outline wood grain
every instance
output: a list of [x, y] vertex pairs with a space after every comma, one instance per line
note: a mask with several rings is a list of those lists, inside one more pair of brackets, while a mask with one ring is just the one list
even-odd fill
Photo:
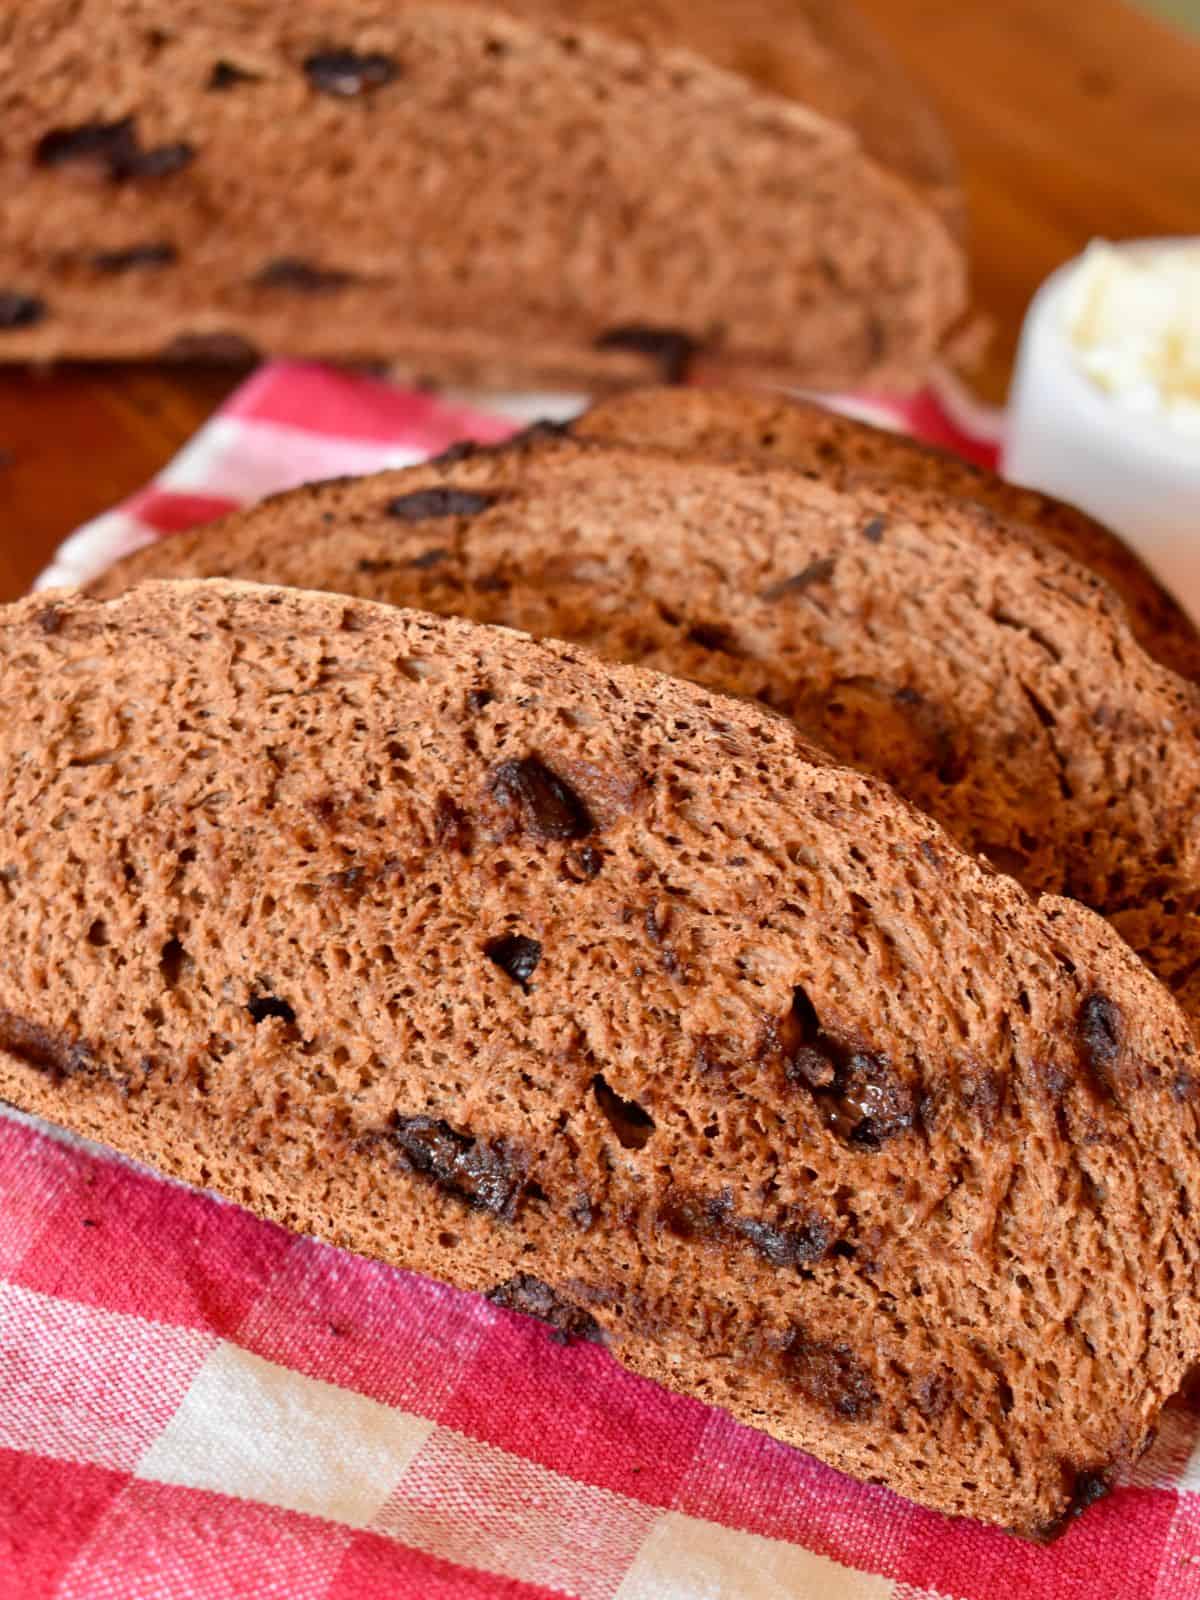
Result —
[[[1025, 304], [1042, 277], [1095, 236], [1124, 237], [1200, 231], [1200, 44], [1116, 0], [859, 0], [938, 104], [961, 152], [972, 219], [972, 253], [977, 304], [995, 323], [997, 338], [979, 379], [985, 395], [1001, 398]], [[130, 493], [164, 464], [240, 376], [213, 369], [97, 368], [38, 374], [0, 370], [0, 600], [22, 593], [60, 539], [81, 522]]]

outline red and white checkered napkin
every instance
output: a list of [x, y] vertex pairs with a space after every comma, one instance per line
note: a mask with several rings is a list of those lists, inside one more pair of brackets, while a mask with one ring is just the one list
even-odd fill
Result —
[[[0, 1120], [0, 1598], [63, 1596], [197, 1600], [270, 1594], [284, 1600], [443, 1600], [463, 1596], [575, 1596], [582, 1600], [998, 1600], [1117, 1600], [1200, 1596], [1200, 1415], [1175, 1409], [1137, 1472], [1047, 1551], [913, 1507], [882, 1489], [862, 1486], [712, 1410], [627, 1374], [598, 1346], [557, 1344], [548, 1329], [470, 1296], [288, 1234], [237, 1209], [14, 1116]], [[375, 382], [309, 367], [277, 365], [262, 370], [142, 495], [69, 540], [49, 576], [61, 582], [95, 570], [121, 551], [287, 484], [416, 459], [464, 434], [496, 439], [514, 425]], [[928, 396], [904, 420], [925, 434], [972, 446]]]

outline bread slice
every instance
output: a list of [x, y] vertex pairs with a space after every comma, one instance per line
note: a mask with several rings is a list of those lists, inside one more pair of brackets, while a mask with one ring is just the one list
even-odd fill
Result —
[[1186, 1019], [1108, 927], [1074, 902], [1038, 900], [960, 853], [941, 829], [875, 781], [834, 765], [769, 712], [556, 643], [334, 596], [220, 583], [148, 585], [106, 604], [61, 591], [0, 614], [0, 1095], [288, 1225], [475, 1290], [606, 1340], [630, 1367], [930, 1505], [1044, 1534], [1098, 1495], [1140, 1448], [1199, 1348], [1195, 1049]]
[[1100, 579], [974, 501], [837, 472], [816, 476], [779, 465], [697, 458], [575, 440], [550, 431], [498, 451], [455, 452], [438, 464], [299, 489], [215, 526], [142, 551], [114, 567], [96, 586], [105, 595], [146, 577], [225, 575], [332, 590], [523, 628], [767, 703], [848, 764], [882, 777], [941, 822], [968, 851], [980, 852], [1031, 889], [1070, 894], [1110, 917], [1200, 1017], [1200, 691], [1146, 657], [1131, 633], [1124, 608]]
[[1103, 577], [1128, 606], [1131, 626], [1145, 652], [1186, 678], [1200, 681], [1200, 632], [1132, 550], [1112, 532], [1072, 506], [1002, 478], [936, 447], [832, 412], [816, 404], [781, 395], [745, 389], [636, 388], [603, 399], [577, 420], [573, 430], [580, 437], [787, 464], [850, 488], [859, 485], [885, 490], [889, 484], [928, 489], [981, 506], [1055, 547]]
[[[558, 382], [588, 387], [683, 373], [695, 357], [711, 369], [775, 374], [817, 385], [917, 381], [964, 304], [964, 258], [950, 214], [957, 205], [943, 139], [860, 24], [812, 1], [750, 0], [745, 18], [712, 0], [664, 0], [630, 9], [605, 0], [506, 0], [500, 5], [411, 0], [29, 0], [0, 16], [0, 78], [14, 87], [0, 102], [0, 360], [272, 352], [390, 362], [409, 373], [470, 383]], [[862, 133], [821, 113], [825, 106], [856, 117]]]

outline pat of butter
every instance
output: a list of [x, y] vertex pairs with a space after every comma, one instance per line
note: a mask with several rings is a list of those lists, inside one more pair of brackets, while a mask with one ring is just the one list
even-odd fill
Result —
[[1124, 409], [1155, 419], [1200, 441], [1200, 243], [1119, 249], [1096, 241], [1079, 261], [1062, 304], [1063, 330], [1075, 362], [1083, 374]]

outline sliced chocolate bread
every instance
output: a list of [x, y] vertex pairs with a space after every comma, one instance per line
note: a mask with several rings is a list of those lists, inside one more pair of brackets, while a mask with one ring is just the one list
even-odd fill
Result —
[[[752, 0], [745, 16], [711, 0], [620, 7], [607, 0], [507, 0], [496, 6], [411, 0], [27, 0], [0, 18], [0, 319], [0, 358], [199, 356], [263, 351], [388, 362], [411, 373], [484, 384], [544, 381], [590, 386], [683, 374], [691, 362], [818, 384], [916, 381], [964, 306], [964, 256], [955, 234], [952, 170], [937, 128], [855, 18], [836, 7]], [[859, 129], [822, 114], [827, 108], [854, 117]]]
[[876, 781], [832, 764], [782, 718], [686, 684], [506, 632], [340, 597], [223, 583], [147, 585], [107, 604], [60, 592], [0, 612], [0, 1095], [289, 1225], [602, 1337], [629, 1366], [926, 1504], [1046, 1535], [1098, 1496], [1139, 1450], [1200, 1349], [1196, 1056], [1187, 1019], [1109, 927], [1075, 902], [1030, 899]]
[[977, 504], [1054, 546], [1103, 577], [1128, 605], [1132, 629], [1146, 653], [1192, 681], [1200, 680], [1200, 632], [1132, 550], [1113, 533], [1076, 508], [1031, 489], [1011, 483], [958, 457], [904, 436], [832, 413], [823, 407], [784, 396], [751, 390], [659, 388], [633, 389], [598, 402], [575, 423], [573, 430], [579, 437], [656, 446], [684, 452], [781, 462], [849, 488], [859, 485], [882, 488], [895, 484], [928, 489]]
[[508, 447], [363, 479], [312, 486], [132, 556], [100, 580], [96, 592], [113, 593], [143, 577], [228, 575], [339, 591], [520, 628], [766, 702], [847, 763], [881, 776], [942, 823], [967, 850], [980, 852], [1031, 889], [1067, 893], [1111, 917], [1200, 1016], [1200, 692], [1144, 655], [1112, 590], [1090, 572], [979, 504], [918, 487], [820, 477], [785, 467], [582, 442], [550, 432]]

